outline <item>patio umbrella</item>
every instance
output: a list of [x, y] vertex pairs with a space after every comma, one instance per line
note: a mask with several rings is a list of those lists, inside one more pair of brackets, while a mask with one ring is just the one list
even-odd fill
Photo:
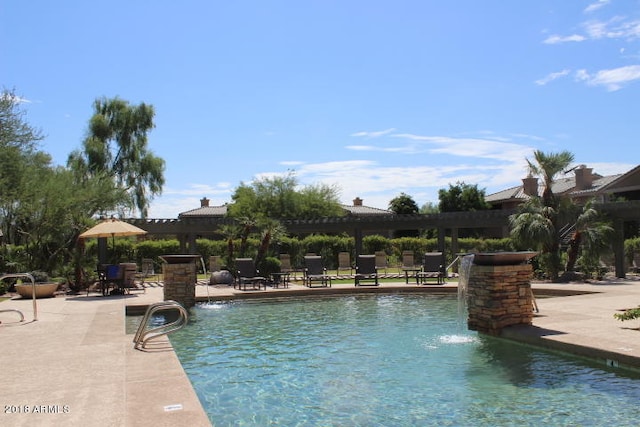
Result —
[[115, 236], [130, 236], [147, 234], [147, 231], [144, 230], [126, 222], [113, 218], [105, 220], [91, 228], [80, 234], [78, 238], [89, 238], [110, 237], [115, 238]]
[[103, 221], [82, 233], [79, 236], [80, 239], [91, 238], [106, 238], [111, 237], [113, 240], [113, 245], [115, 248], [115, 236], [131, 236], [147, 234], [147, 231], [126, 222], [113, 218], [103, 220]]

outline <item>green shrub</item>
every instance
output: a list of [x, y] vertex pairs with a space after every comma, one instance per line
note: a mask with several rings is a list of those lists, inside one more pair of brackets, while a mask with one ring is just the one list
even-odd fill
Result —
[[35, 283], [45, 283], [50, 281], [49, 276], [46, 272], [42, 271], [32, 271], [30, 273], [34, 279]]
[[259, 272], [260, 270], [260, 275], [264, 277], [269, 277], [270, 274], [280, 272], [280, 268], [281, 264], [279, 259], [274, 257], [266, 257], [261, 261], [258, 267]]

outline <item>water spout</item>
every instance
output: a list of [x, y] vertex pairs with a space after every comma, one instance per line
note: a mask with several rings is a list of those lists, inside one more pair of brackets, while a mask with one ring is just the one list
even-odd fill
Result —
[[474, 258], [473, 254], [462, 256], [460, 261], [459, 274], [459, 280], [457, 289], [458, 299], [458, 322], [461, 330], [463, 329], [467, 319], [467, 290], [470, 273]]

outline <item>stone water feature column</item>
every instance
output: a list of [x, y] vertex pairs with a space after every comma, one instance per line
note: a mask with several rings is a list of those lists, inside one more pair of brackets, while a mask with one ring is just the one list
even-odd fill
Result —
[[537, 254], [533, 252], [514, 252], [512, 253], [476, 254], [468, 279], [466, 300], [468, 313], [468, 329], [491, 335], [499, 335], [504, 327], [520, 324], [532, 325], [533, 315], [533, 296], [530, 282], [533, 271], [531, 264], [525, 262]]
[[179, 302], [184, 308], [189, 308], [195, 306], [195, 288], [197, 280], [196, 260], [201, 257], [194, 255], [165, 255], [160, 257], [164, 261], [163, 265], [164, 291], [164, 301], [173, 300]]

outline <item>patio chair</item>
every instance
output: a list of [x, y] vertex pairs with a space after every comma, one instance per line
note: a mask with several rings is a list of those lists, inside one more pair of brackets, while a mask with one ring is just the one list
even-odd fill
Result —
[[308, 287], [314, 287], [312, 283], [316, 282], [320, 284], [316, 287], [331, 287], [331, 277], [327, 273], [327, 271], [322, 262], [321, 256], [305, 256], [304, 259], [305, 264], [304, 277], [304, 284]]
[[219, 271], [221, 271], [222, 266], [221, 265], [221, 256], [210, 256], [209, 259], [209, 272], [211, 273]]
[[386, 275], [387, 271], [388, 265], [387, 255], [385, 251], [376, 251], [375, 254], [375, 265], [377, 270], [379, 271], [383, 270]]
[[405, 283], [408, 284], [410, 276], [416, 278], [416, 283], [418, 279], [416, 274], [423, 270], [421, 265], [416, 265], [414, 259], [414, 252], [409, 250], [402, 251], [402, 263], [400, 269], [405, 275]]
[[290, 254], [286, 253], [281, 253], [283, 254], [279, 254], [280, 264], [281, 262], [280, 269], [280, 273], [289, 273], [294, 280], [297, 280], [297, 273], [301, 272], [303, 271], [299, 268], [294, 267], [292, 263]]
[[247, 290], [247, 286], [251, 286], [253, 289], [257, 289], [259, 290], [262, 285], [266, 290], [266, 285], [267, 279], [259, 275], [259, 272], [256, 268], [254, 260], [251, 258], [235, 258], [235, 264], [237, 271], [237, 275], [234, 287], [240, 289]]
[[353, 267], [350, 260], [350, 253], [348, 252], [339, 252], [338, 257], [338, 265], [337, 272], [339, 276], [341, 271], [343, 271], [348, 270], [350, 275], [354, 274], [353, 273]]
[[141, 287], [145, 287], [145, 282], [159, 282], [159, 274], [155, 273], [155, 268], [153, 260], [149, 258], [143, 258], [141, 262], [139, 271], [135, 275]]
[[417, 273], [417, 280], [418, 284], [427, 284], [429, 279], [435, 279], [437, 284], [444, 284], [443, 264], [442, 263], [443, 256], [442, 252], [430, 252], [424, 254], [422, 270], [421, 272]]
[[[139, 276], [137, 270], [137, 263], [121, 263], [120, 266], [122, 278], [121, 287], [122, 292], [126, 293], [130, 293], [132, 291], [142, 291], [146, 293], [146, 288], [142, 285], [144, 284], [143, 280], [139, 280]], [[135, 280], [138, 279], [140, 283]]]
[[[379, 286], [378, 278], [378, 274], [376, 266], [376, 255], [359, 255], [357, 259], [356, 271], [355, 280], [355, 286]], [[374, 283], [362, 283], [364, 282], [368, 282], [371, 281]]]

